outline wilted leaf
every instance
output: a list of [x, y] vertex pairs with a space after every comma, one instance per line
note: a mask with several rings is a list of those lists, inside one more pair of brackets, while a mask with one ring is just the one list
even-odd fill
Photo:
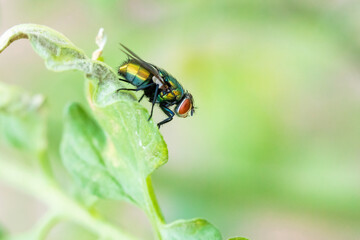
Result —
[[183, 239], [190, 240], [222, 240], [221, 234], [215, 227], [205, 220], [201, 219], [194, 219], [190, 220], [179, 220], [172, 223], [166, 225], [161, 229], [161, 233], [164, 239], [169, 240], [185, 240]]
[[17, 148], [23, 150], [36, 153], [42, 151], [46, 146], [46, 127], [44, 109], [43, 110], [44, 98], [40, 95], [31, 95], [18, 88], [10, 86], [0, 82], [0, 136], [4, 141]]

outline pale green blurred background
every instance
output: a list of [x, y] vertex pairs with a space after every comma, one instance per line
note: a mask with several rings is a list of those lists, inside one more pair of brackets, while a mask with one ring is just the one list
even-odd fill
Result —
[[[360, 240], [360, 17], [360, 2], [356, 0], [270, 0], [266, 1], [254, 0], [211, 1], [191, 0], [180, 1], [148, 0], [123, 1], [69, 0], [56, 1], [42, 0], [0, 0], [0, 28], [1, 32], [16, 24], [29, 22], [47, 25], [63, 33], [90, 56], [95, 47], [94, 38], [100, 27], [104, 27], [108, 37], [104, 54], [105, 62], [115, 68], [126, 58], [117, 44], [121, 42], [150, 62], [164, 68], [175, 76], [194, 97], [198, 108], [194, 117], [185, 119], [176, 118], [161, 129], [169, 148], [169, 162], [154, 173], [154, 185], [167, 222], [182, 218], [203, 217], [219, 228], [224, 237], [243, 236], [253, 240], [328, 240], [337, 239]], [[0, 56], [0, 80], [18, 85], [28, 90], [48, 96], [52, 161], [61, 179], [63, 171], [56, 148], [61, 136], [63, 106], [70, 101], [78, 101], [85, 104], [82, 74], [77, 72], [56, 73], [47, 71], [42, 60], [32, 50], [28, 41], [17, 41]], [[46, 211], [46, 207], [36, 200], [0, 182], [0, 223], [12, 232], [21, 232], [30, 228], [35, 220]], [[97, 206], [105, 217], [134, 233], [142, 239], [152, 239], [151, 229], [143, 213], [128, 204], [102, 200]], [[53, 230], [49, 239], [97, 239], [93, 235], [73, 224], [62, 223]], [[154, 117], [158, 122], [165, 116], [157, 110]]]

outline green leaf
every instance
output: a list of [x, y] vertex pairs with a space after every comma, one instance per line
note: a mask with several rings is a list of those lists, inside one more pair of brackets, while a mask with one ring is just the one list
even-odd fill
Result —
[[[0, 38], [0, 53], [6, 49], [13, 41], [24, 38], [29, 39], [30, 42], [35, 52], [45, 60], [45, 64], [47, 68], [53, 71], [79, 70], [85, 73], [88, 78], [91, 78], [101, 82], [102, 81], [109, 78], [113, 80], [117, 80], [116, 74], [110, 67], [103, 63], [98, 61], [93, 61], [86, 56], [83, 51], [78, 48], [62, 34], [48, 27], [34, 24], [20, 24], [8, 29]], [[117, 87], [122, 86], [121, 81], [116, 81]]]
[[118, 199], [122, 199], [125, 194], [121, 186], [111, 174], [108, 170], [105, 163], [107, 160], [103, 153], [106, 146], [106, 138], [104, 133], [95, 121], [77, 104], [71, 104], [67, 109], [65, 115], [65, 124], [61, 148], [62, 158], [65, 166], [82, 188], [99, 197]]
[[59, 71], [75, 69], [82, 70], [88, 67], [87, 58], [81, 50], [77, 48], [64, 36], [60, 33], [45, 26], [33, 24], [21, 24], [13, 27], [6, 31], [0, 38], [0, 52], [2, 52], [9, 44], [18, 39], [24, 38], [28, 38], [36, 53], [38, 53], [41, 57], [45, 59], [45, 63], [48, 68], [55, 71]]
[[[98, 160], [103, 157], [104, 161], [103, 175], [113, 176], [118, 186], [118, 193], [112, 193], [108, 191], [102, 193], [100, 189], [91, 188], [92, 193], [104, 197], [118, 199], [119, 195], [125, 195], [131, 201], [146, 208], [149, 202], [147, 191], [146, 178], [157, 168], [167, 161], [167, 147], [161, 135], [153, 121], [147, 121], [149, 115], [146, 109], [139, 104], [133, 94], [129, 93], [117, 92], [117, 89], [125, 86], [118, 80], [117, 74], [108, 66], [102, 62], [91, 60], [65, 37], [61, 34], [47, 27], [33, 24], [22, 24], [14, 27], [5, 32], [0, 38], [0, 53], [13, 41], [22, 38], [28, 38], [33, 48], [45, 61], [47, 68], [56, 71], [71, 70], [76, 69], [84, 72], [87, 79], [89, 79], [88, 98], [90, 105], [94, 112], [96, 118], [106, 137], [106, 146], [98, 145], [101, 156]], [[73, 174], [77, 181], [84, 183], [83, 177]], [[102, 181], [91, 179], [99, 186], [104, 186]], [[79, 158], [75, 158], [81, 164], [89, 165], [89, 162], [84, 162]], [[106, 184], [110, 185], [115, 183], [109, 180]], [[68, 157], [70, 153], [65, 153], [64, 158]], [[87, 153], [89, 154], [97, 152], [93, 150]], [[86, 128], [85, 124], [80, 128]], [[93, 137], [98, 139], [99, 135]], [[63, 160], [68, 163], [68, 159]]]
[[14, 27], [5, 32], [0, 38], [0, 52], [4, 50], [11, 42], [21, 38], [28, 38], [33, 48], [45, 61], [47, 68], [56, 71], [72, 70], [76, 69], [83, 72], [88, 80], [87, 97], [95, 118], [90, 117], [78, 104], [72, 104], [67, 108], [65, 116], [65, 128], [61, 148], [63, 162], [80, 187], [99, 197], [117, 199], [125, 199], [142, 207], [151, 218], [151, 222], [163, 239], [178, 240], [183, 239], [192, 240], [221, 240], [221, 235], [217, 229], [206, 221], [201, 219], [181, 220], [165, 225], [152, 190], [150, 176], [153, 171], [165, 163], [168, 157], [167, 147], [157, 127], [152, 121], [147, 120], [149, 116], [147, 110], [139, 104], [133, 93], [116, 91], [125, 86], [118, 79], [116, 72], [104, 63], [90, 59], [61, 34], [47, 27], [31, 24], [22, 24]]
[[112, 161], [107, 164], [109, 170], [123, 186], [125, 191], [134, 199], [136, 203], [143, 206], [146, 205], [146, 195], [143, 194], [146, 187], [146, 178], [157, 168], [167, 161], [167, 147], [155, 124], [148, 122], [148, 111], [135, 101], [123, 99], [120, 96], [117, 101], [111, 102], [116, 98], [110, 99], [103, 99], [101, 93], [106, 92], [106, 88], [100, 85], [97, 92], [90, 91], [95, 102], [100, 103], [92, 105], [96, 118], [108, 137], [108, 143], [104, 154]]
[[247, 238], [239, 237], [236, 237], [228, 239], [229, 240], [249, 240]]
[[[104, 198], [121, 199], [125, 197], [128, 200], [145, 208], [147, 199], [144, 191], [146, 178], [154, 169], [162, 164], [160, 156], [167, 154], [166, 145], [160, 144], [155, 140], [163, 140], [160, 135], [153, 134], [149, 131], [158, 131], [154, 124], [148, 124], [146, 111], [142, 108], [131, 107], [133, 108], [125, 108], [126, 102], [115, 103], [105, 107], [94, 107], [100, 120], [104, 125], [105, 131], [89, 116], [85, 112], [79, 105], [73, 104], [68, 107], [65, 118], [65, 126], [61, 150], [63, 161], [69, 172], [71, 173], [82, 188], [97, 196]], [[131, 113], [134, 109], [140, 112], [134, 112], [134, 116], [124, 115], [133, 119], [132, 123], [125, 124], [121, 112]], [[148, 128], [144, 127], [135, 116], [141, 119]], [[138, 129], [131, 125], [138, 122]], [[152, 125], [156, 129], [151, 129]]]
[[46, 127], [44, 107], [44, 97], [40, 95], [31, 95], [18, 88], [10, 86], [0, 82], [0, 136], [3, 140], [5, 142], [16, 148], [30, 152], [38, 153], [46, 148]]
[[222, 238], [220, 233], [215, 227], [205, 220], [201, 219], [192, 219], [190, 220], [179, 220], [174, 222], [170, 224], [165, 225], [161, 230], [162, 238], [168, 240], [184, 240], [182, 239], [191, 240], [221, 240]]

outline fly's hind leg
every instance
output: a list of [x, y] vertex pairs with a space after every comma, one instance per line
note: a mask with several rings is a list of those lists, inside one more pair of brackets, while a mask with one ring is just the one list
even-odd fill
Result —
[[141, 101], [145, 95], [145, 92], [140, 98], [138, 101], [138, 102], [142, 102]]
[[156, 83], [148, 83], [150, 84], [146, 84], [142, 86], [141, 85], [134, 89], [125, 88], [121, 88], [116, 91], [117, 92], [124, 90], [129, 91], [134, 91], [145, 90], [147, 88], [151, 87]]
[[[138, 102], [142, 102], [141, 101], [145, 95], [145, 92], [140, 98], [138, 101]], [[145, 83], [146, 82], [144, 82], [142, 83], [137, 87], [143, 86], [141, 85]]]
[[124, 82], [132, 84], [131, 83], [131, 82], [126, 79], [119, 78], [119, 80]]

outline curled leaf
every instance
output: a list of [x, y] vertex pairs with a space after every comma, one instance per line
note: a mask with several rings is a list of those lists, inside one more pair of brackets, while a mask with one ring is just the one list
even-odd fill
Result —
[[56, 71], [70, 70], [75, 69], [82, 70], [88, 67], [86, 60], [87, 58], [81, 50], [77, 48], [64, 36], [60, 33], [48, 27], [34, 24], [21, 24], [13, 27], [6, 31], [0, 38], [0, 53], [15, 40], [23, 38], [28, 38], [32, 46], [36, 53], [43, 58], [44, 58], [46, 66], [50, 69]]

